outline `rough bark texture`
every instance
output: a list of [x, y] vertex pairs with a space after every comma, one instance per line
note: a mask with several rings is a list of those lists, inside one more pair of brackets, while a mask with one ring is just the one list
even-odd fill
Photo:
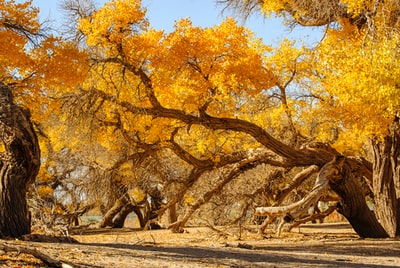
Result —
[[330, 187], [339, 195], [340, 199], [338, 206], [338, 212], [345, 216], [359, 236], [365, 238], [383, 238], [388, 236], [387, 234], [378, 221], [373, 211], [368, 206], [365, 197], [366, 193], [360, 181], [359, 165], [354, 161], [347, 159], [346, 163], [341, 170], [341, 174], [340, 178], [330, 181]]
[[33, 183], [40, 167], [40, 151], [37, 138], [30, 120], [30, 116], [28, 111], [14, 104], [11, 91], [5, 84], [0, 84], [0, 139], [2, 150], [0, 154], [0, 237], [18, 237], [22, 235], [30, 233], [30, 219], [26, 199], [26, 193], [29, 185]]
[[[327, 191], [329, 187], [339, 195], [340, 201], [337, 206], [338, 211], [345, 216], [360, 237], [369, 238], [381, 238], [388, 237], [388, 234], [377, 219], [373, 211], [368, 206], [365, 198], [366, 194], [365, 188], [361, 183], [361, 176], [367, 174], [368, 170], [365, 166], [365, 162], [356, 159], [346, 158], [340, 156], [335, 158], [322, 167], [314, 187], [310, 193], [299, 202], [285, 206], [279, 207], [261, 207], [256, 209], [256, 215], [265, 216], [269, 218], [280, 216], [284, 216], [296, 221], [301, 221], [303, 216], [307, 214], [307, 210], [317, 202]], [[264, 223], [262, 227], [265, 228]]]
[[372, 142], [373, 153], [374, 151], [373, 176], [373, 190], [376, 215], [378, 219], [390, 237], [394, 237], [400, 235], [400, 207], [399, 203], [400, 197], [399, 177], [400, 171], [400, 119], [396, 117], [389, 130], [389, 135], [385, 138], [383, 142], [377, 143]]

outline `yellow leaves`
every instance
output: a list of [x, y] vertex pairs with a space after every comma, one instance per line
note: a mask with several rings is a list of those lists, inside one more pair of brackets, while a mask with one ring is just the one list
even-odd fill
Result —
[[87, 43], [93, 46], [95, 45], [106, 48], [110, 46], [110, 44], [119, 44], [127, 36], [134, 35], [141, 31], [145, 30], [149, 24], [145, 18], [146, 10], [141, 7], [141, 0], [112, 0], [105, 3], [105, 5], [91, 16], [80, 21], [79, 29], [87, 35]]
[[39, 186], [37, 192], [38, 190], [38, 195], [42, 198], [46, 198], [46, 196], [52, 196], [54, 191], [51, 187], [47, 186]]
[[0, 141], [0, 153], [2, 153], [6, 152], [6, 148], [4, 142], [2, 141]]
[[375, 1], [367, 0], [341, 0], [340, 3], [347, 7], [348, 11], [349, 14], [353, 14], [353, 17], [355, 17], [359, 15], [361, 13], [366, 11], [367, 10], [372, 10], [373, 6], [375, 3]]
[[[400, 106], [400, 97], [398, 84], [400, 72], [400, 59], [397, 48], [399, 43], [398, 35], [393, 33], [390, 39], [379, 35], [379, 28], [375, 33], [375, 38], [369, 38], [365, 33], [355, 30], [353, 26], [344, 21], [342, 33], [335, 31], [327, 31], [327, 38], [317, 47], [314, 68], [319, 74], [313, 81], [314, 86], [320, 85], [321, 89], [313, 89], [315, 93], [323, 99], [315, 109], [316, 113], [320, 107], [319, 113], [336, 122], [339, 133], [339, 137], [334, 146], [340, 151], [353, 153], [363, 147], [368, 137], [382, 137], [387, 134], [387, 128]], [[346, 27], [350, 28], [346, 34]]]
[[393, 51], [392, 44], [378, 43], [380, 44], [373, 44], [373, 47], [368, 48], [364, 46], [354, 46], [350, 48], [345, 46], [340, 47], [340, 43], [336, 42], [336, 50], [324, 50], [320, 55], [326, 58], [325, 63], [331, 65], [330, 70], [336, 70], [333, 72], [327, 72], [324, 84], [326, 90], [331, 94], [336, 96], [343, 113], [348, 112], [354, 120], [369, 120], [376, 121], [377, 124], [384, 123], [381, 119], [393, 116], [394, 107], [399, 106], [399, 101], [396, 76], [400, 71], [398, 67], [399, 62], [390, 51]]
[[263, 1], [261, 5], [261, 11], [269, 16], [270, 16], [272, 12], [278, 13], [285, 9], [285, 2], [281, 1]]
[[[226, 98], [232, 100], [232, 95], [240, 95], [247, 94], [255, 95], [268, 88], [274, 84], [275, 78], [271, 71], [265, 68], [263, 60], [264, 54], [271, 49], [262, 44], [261, 40], [257, 39], [245, 28], [237, 25], [233, 19], [228, 19], [220, 25], [204, 29], [192, 26], [190, 20], [186, 19], [177, 22], [175, 31], [164, 38], [161, 44], [164, 50], [159, 53], [151, 62], [152, 70], [157, 71], [153, 77], [155, 91], [162, 103], [168, 107], [181, 107], [189, 113], [195, 113], [207, 101], [211, 99], [225, 102]], [[232, 107], [233, 103], [228, 103], [227, 107]]]
[[[283, 86], [289, 81], [294, 78], [295, 83], [299, 81], [298, 78], [302, 79], [310, 72], [312, 68], [311, 58], [310, 54], [313, 53], [304, 47], [296, 47], [296, 42], [288, 40], [285, 37], [276, 49], [272, 50], [270, 54], [265, 57], [265, 61], [268, 68], [273, 71], [275, 79], [274, 82], [276, 83], [277, 81]], [[296, 76], [292, 75], [296, 74]]]
[[55, 38], [48, 38], [43, 42], [39, 48], [33, 50], [31, 53], [36, 62], [36, 70], [38, 79], [37, 83], [44, 86], [48, 89], [53, 88], [55, 92], [60, 91], [64, 93], [75, 88], [75, 86], [83, 81], [87, 73], [88, 68], [87, 59], [87, 54], [77, 48], [75, 44], [67, 42], [65, 42]]
[[[398, 36], [393, 33], [391, 41], [373, 44], [370, 39], [362, 39], [364, 32], [359, 30], [349, 18], [338, 19], [340, 26], [327, 32], [326, 37], [313, 52], [284, 39], [278, 48], [273, 49], [265, 45], [246, 28], [238, 25], [233, 19], [227, 19], [219, 25], [207, 28], [193, 26], [189, 18], [177, 21], [174, 32], [168, 34], [151, 29], [145, 16], [146, 12], [139, 0], [111, 0], [91, 16], [82, 20], [79, 27], [87, 36], [87, 44], [97, 50], [93, 56], [99, 60], [91, 66], [89, 77], [85, 77], [87, 56], [72, 45], [55, 39], [44, 42], [42, 48], [31, 53], [37, 58], [37, 70], [46, 81], [42, 84], [59, 93], [65, 93], [79, 83], [83, 89], [95, 88], [110, 96], [95, 116], [107, 126], [98, 127], [95, 138], [103, 147], [117, 152], [125, 146], [123, 135], [116, 130], [116, 114], [120, 115], [120, 124], [128, 134], [148, 143], [161, 143], [170, 138], [171, 130], [180, 123], [171, 120], [142, 115], [131, 115], [114, 103], [123, 102], [146, 108], [152, 107], [147, 94], [151, 89], [163, 107], [180, 110], [193, 115], [199, 114], [199, 108], [207, 104], [207, 112], [213, 116], [246, 118], [282, 138], [292, 122], [298, 130], [316, 140], [333, 142], [336, 129], [340, 132], [340, 137], [353, 137], [354, 142], [348, 147], [355, 148], [361, 143], [355, 142], [372, 133], [382, 133], [390, 117], [399, 109], [400, 101], [398, 86], [400, 74], [398, 51]], [[218, 161], [218, 152], [230, 152], [235, 148], [248, 146], [252, 141], [239, 137], [227, 138], [231, 133], [213, 133], [202, 128], [192, 127], [187, 135], [180, 134], [180, 142], [202, 157], [213, 157]], [[281, 1], [263, 1], [263, 12], [283, 12], [285, 3]], [[367, 1], [349, 0], [340, 2], [356, 15]], [[152, 82], [146, 84], [137, 73], [139, 67]], [[25, 40], [15, 38], [19, 47]], [[306, 10], [297, 14], [305, 15]], [[292, 5], [296, 1], [286, 1]]]
[[134, 201], [135, 202], [139, 203], [139, 202], [143, 201], [146, 197], [147, 196], [146, 193], [139, 188], [135, 187], [129, 194]]
[[134, 171], [134, 166], [131, 161], [127, 162], [124, 162], [118, 169], [118, 178], [116, 178], [117, 181], [121, 181], [122, 178], [128, 178], [133, 177]]
[[185, 205], [189, 205], [187, 206], [193, 205], [196, 201], [196, 199], [194, 195], [190, 193], [189, 193], [185, 195], [184, 198], [183, 203], [184, 201]]

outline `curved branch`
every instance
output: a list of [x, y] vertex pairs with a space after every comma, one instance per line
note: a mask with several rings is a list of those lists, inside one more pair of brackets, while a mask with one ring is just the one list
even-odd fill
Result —
[[[244, 172], [252, 169], [258, 165], [260, 160], [257, 155], [256, 155], [248, 157], [249, 158], [235, 164], [231, 170], [227, 175], [223, 177], [221, 181], [218, 183], [211, 189], [205, 193], [192, 205], [190, 207], [184, 216], [178, 221], [168, 226], [168, 228], [176, 232], [181, 232], [184, 226], [190, 218], [195, 211], [205, 204], [217, 193], [221, 192], [224, 187], [230, 182], [236, 178]], [[280, 173], [280, 171], [275, 171], [275, 173]], [[271, 176], [276, 176], [275, 174]]]
[[288, 216], [294, 219], [296, 219], [305, 214], [308, 209], [316, 204], [321, 197], [324, 196], [329, 188], [329, 183], [336, 180], [341, 177], [340, 171], [343, 166], [344, 162], [344, 158], [342, 157], [335, 158], [322, 167], [320, 173], [319, 173], [314, 186], [310, 193], [301, 200], [295, 203], [286, 206], [276, 207], [262, 207], [256, 208], [256, 216], [266, 216], [270, 217], [283, 216]]
[[[245, 133], [252, 137], [262, 145], [284, 159], [284, 163], [281, 163], [280, 166], [306, 166], [315, 165], [322, 166], [333, 158], [337, 154], [332, 150], [324, 150], [327, 148], [322, 148], [322, 153], [315, 153], [318, 148], [306, 148], [298, 150], [276, 139], [261, 127], [251, 122], [237, 118], [224, 118], [211, 116], [205, 111], [201, 110], [198, 115], [192, 114], [188, 114], [181, 110], [163, 107], [158, 101], [152, 101], [152, 107], [140, 107], [126, 101], [119, 101], [112, 95], [96, 89], [91, 89], [89, 93], [96, 97], [116, 104], [123, 108], [127, 112], [138, 115], [143, 115], [163, 118], [176, 119], [188, 125], [201, 125], [213, 130], [220, 130], [233, 131]], [[155, 94], [150, 94], [155, 98]]]
[[313, 165], [309, 167], [300, 172], [295, 176], [290, 184], [286, 187], [278, 192], [275, 201], [273, 205], [276, 205], [281, 204], [284, 199], [292, 190], [296, 188], [308, 178], [319, 170], [318, 166]]
[[34, 256], [36, 258], [41, 260], [42, 262], [50, 267], [61, 267], [59, 268], [66, 267], [73, 267], [73, 266], [55, 259], [43, 253], [42, 253], [35, 249], [17, 245], [14, 246], [3, 243], [4, 244], [0, 244], [0, 249], [6, 252], [15, 252], [27, 254]]

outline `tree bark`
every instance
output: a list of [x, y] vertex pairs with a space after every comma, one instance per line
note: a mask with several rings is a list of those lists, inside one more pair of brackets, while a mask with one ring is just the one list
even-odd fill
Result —
[[374, 212], [368, 207], [365, 196], [366, 196], [366, 192], [361, 182], [359, 170], [359, 163], [352, 159], [348, 159], [341, 170], [341, 175], [339, 178], [330, 180], [330, 187], [339, 195], [340, 199], [338, 205], [338, 212], [345, 216], [345, 217], [359, 236], [365, 238], [383, 238], [388, 237], [388, 235], [377, 219]]
[[169, 207], [168, 219], [168, 223], [171, 224], [174, 222], [176, 222], [178, 219], [177, 213], [176, 204], [174, 204]]
[[372, 147], [374, 155], [373, 170], [373, 182], [372, 182], [374, 198], [374, 205], [376, 216], [390, 237], [394, 237], [400, 235], [400, 167], [400, 120], [397, 116], [389, 129], [389, 135], [380, 143], [372, 142]]
[[127, 205], [126, 199], [123, 197], [122, 197], [115, 202], [112, 208], [108, 210], [106, 214], [104, 216], [99, 226], [101, 228], [109, 227], [113, 227], [113, 221], [117, 214], [122, 210], [125, 205]]
[[36, 134], [30, 121], [30, 115], [28, 111], [14, 104], [12, 94], [10, 88], [0, 82], [0, 139], [2, 150], [0, 154], [0, 237], [19, 237], [22, 235], [30, 233], [30, 225], [31, 221], [27, 206], [26, 195], [29, 185], [34, 182], [40, 166], [40, 151]]
[[127, 217], [134, 209], [134, 205], [133, 205], [130, 203], [129, 203], [122, 207], [122, 208], [113, 219], [112, 227], [115, 228], [123, 228], [124, 226], [125, 221]]

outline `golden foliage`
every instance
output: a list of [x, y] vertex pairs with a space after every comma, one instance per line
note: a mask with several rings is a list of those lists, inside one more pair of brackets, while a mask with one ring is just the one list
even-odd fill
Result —
[[[205, 106], [208, 114], [218, 117], [240, 118], [260, 126], [281, 139], [288, 138], [287, 131], [296, 131], [308, 139], [334, 143], [342, 151], [360, 149], [367, 138], [385, 136], [388, 125], [399, 110], [399, 37], [397, 16], [400, 7], [396, 1], [341, 0], [337, 1], [294, 0], [286, 1], [262, 1], [262, 12], [280, 15], [290, 14], [301, 23], [307, 21], [316, 24], [328, 21], [337, 23], [326, 31], [325, 38], [312, 50], [284, 39], [277, 48], [266, 46], [247, 29], [229, 18], [218, 25], [206, 28], [194, 26], [188, 18], [177, 21], [174, 30], [169, 34], [152, 29], [140, 0], [111, 0], [90, 16], [80, 20], [79, 28], [86, 36], [87, 46], [83, 49], [61, 38], [51, 37], [43, 39], [39, 46], [29, 48], [27, 36], [13, 29], [11, 25], [21, 25], [29, 32], [38, 33], [37, 10], [28, 2], [19, 5], [12, 1], [0, 1], [2, 16], [0, 22], [0, 76], [5, 82], [24, 81], [24, 102], [34, 110], [33, 119], [52, 122], [51, 113], [61, 113], [61, 104], [54, 98], [77, 92], [101, 92], [87, 96], [87, 103], [75, 109], [91, 113], [90, 124], [82, 120], [73, 132], [71, 127], [58, 128], [44, 127], [49, 136], [58, 141], [53, 146], [59, 151], [65, 146], [79, 148], [90, 139], [113, 152], [128, 151], [125, 146], [134, 142], [161, 143], [169, 140], [174, 129], [186, 127], [188, 132], [179, 131], [179, 140], [198, 154], [218, 158], [220, 152], [229, 153], [241, 146], [247, 148], [254, 145], [254, 141], [244, 135], [215, 131], [201, 127], [188, 126], [179, 120], [128, 111], [127, 104], [144, 109], [153, 107], [150, 91], [163, 108], [179, 110], [186, 115], [198, 115]], [[357, 18], [366, 14], [366, 22], [361, 25]], [[66, 116], [59, 115], [58, 120], [71, 120]], [[62, 133], [69, 133], [68, 137], [62, 137]]]

